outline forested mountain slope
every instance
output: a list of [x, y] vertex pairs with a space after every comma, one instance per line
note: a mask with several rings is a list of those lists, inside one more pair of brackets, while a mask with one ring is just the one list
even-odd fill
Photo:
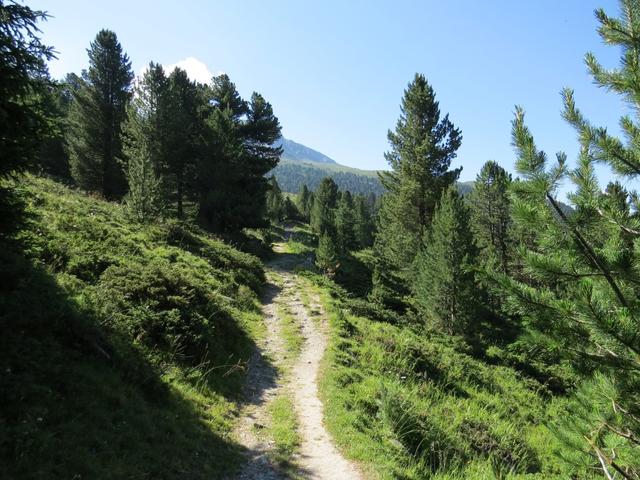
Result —
[[311, 190], [315, 190], [323, 178], [331, 177], [341, 189], [348, 190], [353, 193], [381, 195], [384, 191], [375, 171], [364, 171], [342, 166], [337, 164], [303, 163], [289, 161], [284, 157], [270, 174], [274, 175], [283, 191], [293, 193], [299, 192], [303, 185], [307, 185]]
[[[284, 149], [279, 164], [268, 174], [275, 176], [281, 189], [286, 192], [293, 193], [299, 192], [303, 185], [314, 191], [324, 177], [331, 177], [341, 190], [347, 190], [355, 194], [368, 194], [372, 193], [380, 197], [384, 192], [384, 188], [378, 178], [378, 170], [363, 170], [339, 164], [332, 159], [317, 151], [298, 143], [282, 138], [280, 143]], [[473, 187], [473, 182], [459, 182], [460, 191], [464, 194], [469, 192]]]

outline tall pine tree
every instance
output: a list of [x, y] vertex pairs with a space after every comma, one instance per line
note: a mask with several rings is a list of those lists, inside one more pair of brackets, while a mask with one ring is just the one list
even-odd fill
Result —
[[511, 176], [494, 161], [488, 161], [483, 166], [476, 178], [473, 190], [469, 195], [469, 204], [471, 208], [472, 220], [471, 224], [483, 264], [488, 267], [497, 269], [504, 274], [508, 272], [511, 251], [510, 238], [510, 226], [511, 222], [510, 213], [509, 188], [511, 181]]
[[450, 121], [447, 115], [441, 117], [440, 109], [433, 89], [422, 74], [417, 74], [405, 91], [401, 106], [401, 114], [394, 132], [389, 131], [388, 138], [391, 148], [385, 155], [392, 170], [379, 175], [387, 190], [378, 217], [378, 231], [374, 246], [377, 262], [374, 269], [374, 280], [373, 298], [395, 308], [399, 308], [405, 296], [413, 262], [421, 241], [429, 227], [436, 204], [444, 190], [455, 182], [461, 169], [448, 170], [462, 139], [461, 133]]
[[195, 197], [194, 192], [195, 186], [194, 181], [196, 164], [202, 148], [201, 139], [204, 129], [199, 108], [199, 98], [196, 84], [188, 78], [187, 74], [184, 70], [177, 68], [169, 74], [166, 105], [166, 134], [165, 141], [167, 154], [164, 164], [164, 170], [167, 186], [170, 191], [170, 197], [175, 203], [176, 213], [179, 219], [184, 216], [184, 200]]
[[371, 209], [364, 195], [356, 195], [354, 203], [354, 231], [356, 243], [359, 248], [366, 248], [371, 246], [373, 240], [374, 230], [374, 223], [372, 218]]
[[313, 204], [310, 215], [311, 219], [310, 224], [313, 232], [320, 236], [325, 233], [330, 235], [331, 237], [335, 236], [334, 221], [335, 209], [337, 204], [338, 192], [338, 188], [334, 181], [329, 177], [324, 177], [314, 194]]
[[266, 194], [266, 213], [271, 222], [278, 222], [282, 220], [284, 216], [284, 201], [282, 193], [275, 176], [271, 176], [268, 180], [269, 187]]
[[476, 261], [476, 250], [469, 226], [469, 213], [464, 201], [453, 186], [444, 192], [435, 214], [429, 231], [426, 235], [425, 247], [421, 251], [416, 260], [414, 266], [416, 273], [412, 288], [418, 310], [423, 316], [426, 322], [449, 334], [462, 334], [468, 331], [477, 308], [476, 286], [472, 269]]
[[202, 156], [198, 169], [199, 213], [201, 220], [211, 228], [220, 231], [230, 231], [248, 227], [260, 227], [265, 225], [265, 204], [268, 185], [265, 175], [276, 166], [282, 151], [280, 147], [273, 147], [274, 142], [280, 137], [281, 126], [270, 105], [261, 95], [254, 93], [250, 102], [243, 101], [235, 86], [225, 74], [214, 78], [211, 86], [203, 89], [206, 105], [210, 106], [206, 121], [208, 133], [206, 154]]
[[309, 221], [310, 212], [312, 204], [311, 193], [305, 183], [301, 188], [297, 196], [296, 200], [299, 211], [305, 221]]
[[68, 137], [72, 174], [74, 179], [81, 188], [100, 193], [106, 198], [111, 199], [120, 198], [126, 191], [126, 181], [122, 165], [122, 143], [121, 132], [126, 113], [126, 106], [130, 98], [130, 87], [133, 77], [130, 60], [124, 52], [114, 32], [102, 29], [88, 48], [89, 62], [89, 69], [83, 76], [83, 81], [76, 93], [70, 116], [70, 133]]
[[134, 90], [133, 100], [127, 110], [127, 118], [124, 125], [124, 152], [127, 164], [126, 175], [128, 187], [127, 205], [133, 217], [138, 221], [147, 222], [157, 218], [167, 197], [161, 181], [161, 172], [168, 158], [166, 145], [167, 131], [167, 109], [168, 81], [161, 65], [151, 62], [148, 69], [139, 80]]
[[340, 197], [335, 210], [335, 220], [334, 218], [336, 236], [336, 240], [338, 251], [343, 254], [357, 247], [355, 233], [355, 216], [353, 199], [350, 191], [344, 191]]

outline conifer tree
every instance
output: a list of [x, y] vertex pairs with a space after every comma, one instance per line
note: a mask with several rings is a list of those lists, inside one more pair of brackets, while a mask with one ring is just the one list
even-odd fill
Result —
[[387, 191], [378, 215], [378, 230], [374, 246], [377, 262], [374, 269], [374, 288], [372, 294], [373, 298], [399, 309], [402, 304], [402, 297], [408, 293], [406, 289], [415, 256], [419, 249], [421, 240], [429, 227], [436, 204], [444, 190], [454, 183], [461, 169], [448, 170], [462, 139], [460, 131], [452, 124], [447, 115], [441, 117], [440, 109], [433, 89], [422, 74], [417, 74], [405, 91], [401, 105], [401, 114], [394, 132], [389, 131], [388, 138], [391, 149], [384, 155], [392, 170], [379, 176]]
[[354, 204], [350, 191], [344, 191], [336, 205], [334, 224], [335, 222], [336, 242], [338, 251], [343, 254], [351, 250], [356, 248]]
[[76, 93], [70, 116], [70, 134], [68, 138], [72, 174], [78, 185], [84, 189], [101, 193], [105, 198], [112, 199], [121, 197], [126, 192], [126, 182], [122, 165], [122, 144], [121, 131], [126, 112], [126, 106], [130, 97], [130, 85], [133, 78], [130, 60], [124, 52], [114, 32], [102, 29], [88, 48], [89, 68], [84, 74], [82, 84]]
[[424, 317], [426, 321], [449, 334], [464, 334], [471, 324], [477, 306], [476, 287], [472, 268], [476, 260], [476, 252], [469, 226], [469, 213], [464, 201], [453, 186], [444, 192], [433, 218], [430, 230], [426, 235], [425, 246], [416, 259], [415, 266], [416, 274], [412, 289], [418, 310]]
[[268, 186], [265, 175], [276, 166], [282, 151], [280, 147], [273, 147], [274, 142], [281, 136], [281, 126], [270, 105], [261, 95], [254, 93], [249, 104], [241, 98], [234, 85], [225, 74], [213, 79], [212, 85], [201, 91], [210, 110], [206, 118], [208, 151], [202, 157], [198, 167], [199, 217], [212, 229], [222, 231], [236, 230], [247, 227], [264, 227], [266, 194]]
[[46, 14], [15, 2], [0, 2], [0, 154], [2, 158], [0, 162], [0, 176], [26, 168], [35, 158], [41, 142], [49, 133], [46, 110], [42, 106], [42, 96], [49, 86], [48, 73], [46, 61], [54, 58], [53, 49], [42, 44], [38, 36], [39, 30], [37, 24], [47, 18]]
[[[595, 373], [579, 388], [567, 419], [557, 430], [562, 438], [575, 447], [581, 461], [594, 469], [600, 469], [606, 478], [640, 479], [640, 320], [640, 258], [637, 247], [640, 236], [637, 194], [612, 185], [604, 194], [598, 184], [594, 167], [596, 163], [608, 164], [627, 184], [640, 176], [640, 148], [637, 141], [640, 124], [636, 107], [640, 92], [640, 63], [638, 59], [640, 31], [640, 5], [634, 0], [622, 0], [621, 18], [611, 18], [602, 10], [596, 10], [600, 34], [607, 44], [619, 46], [623, 52], [619, 69], [604, 69], [591, 53], [586, 56], [586, 62], [597, 85], [622, 95], [634, 108], [632, 115], [623, 116], [620, 122], [626, 141], [613, 137], [606, 129], [593, 127], [577, 109], [572, 90], [564, 90], [564, 117], [577, 131], [581, 150], [575, 170], [568, 169], [565, 154], [559, 152], [555, 165], [549, 166], [546, 154], [537, 148], [531, 133], [525, 124], [523, 110], [518, 107], [513, 125], [513, 140], [518, 156], [516, 167], [524, 182], [514, 182], [514, 220], [532, 232], [534, 240], [522, 257], [532, 281], [527, 284], [504, 276], [498, 277], [513, 306], [550, 346], [587, 371]], [[571, 214], [561, 207], [557, 195], [559, 182], [569, 178], [576, 190], [568, 196], [574, 209]]]
[[299, 193], [296, 200], [297, 200], [298, 208], [302, 216], [305, 221], [309, 221], [310, 212], [312, 204], [311, 199], [311, 193], [308, 188], [306, 184], [303, 184]]
[[269, 187], [266, 194], [266, 209], [267, 217], [273, 222], [278, 222], [283, 219], [284, 209], [283, 195], [275, 177], [269, 177], [268, 183]]
[[49, 117], [49, 133], [41, 142], [37, 157], [38, 168], [43, 172], [60, 179], [71, 180], [68, 156], [65, 145], [65, 135], [67, 123], [68, 111], [71, 103], [67, 102], [66, 93], [68, 85], [64, 82], [51, 81], [49, 86], [41, 93], [42, 103], [42, 107]]
[[152, 158], [152, 153], [147, 149], [151, 146], [146, 143], [143, 143], [134, 147], [126, 148], [128, 154], [135, 153], [127, 162], [127, 167], [126, 176], [129, 187], [128, 193], [126, 197], [126, 203], [129, 214], [135, 220], [142, 223], [146, 223], [154, 220], [162, 213], [162, 209], [165, 198], [161, 178], [158, 174]]
[[196, 190], [198, 194], [198, 216], [201, 222], [209, 229], [220, 232], [237, 230], [242, 221], [240, 216], [244, 213], [235, 207], [242, 204], [241, 198], [243, 193], [238, 187], [241, 181], [239, 177], [240, 172], [235, 165], [243, 155], [243, 145], [232, 110], [215, 108], [205, 120], [206, 134], [206, 151], [199, 159], [196, 176]]
[[167, 157], [166, 140], [167, 133], [166, 114], [168, 83], [162, 65], [151, 63], [135, 87], [133, 99], [127, 110], [127, 118], [124, 125], [124, 153], [127, 164], [126, 176], [128, 187], [127, 205], [133, 217], [140, 222], [152, 221], [161, 211], [166, 197], [160, 174], [165, 165]]
[[285, 219], [296, 220], [301, 220], [301, 214], [295, 202], [292, 201], [290, 197], [286, 196], [288, 197], [284, 197], [283, 204], [283, 215]]
[[244, 193], [243, 200], [247, 206], [250, 213], [244, 219], [243, 227], [256, 227], [261, 225], [264, 208], [264, 199], [268, 186], [266, 176], [278, 163], [282, 152], [282, 147], [273, 147], [277, 139], [281, 137], [281, 127], [278, 119], [274, 114], [271, 104], [265, 100], [263, 96], [258, 93], [254, 92], [248, 105], [248, 112], [247, 117], [243, 124], [242, 133], [245, 153], [241, 164]]
[[496, 269], [503, 273], [507, 273], [509, 268], [510, 246], [509, 229], [511, 221], [510, 216], [510, 205], [508, 189], [511, 182], [511, 176], [494, 161], [488, 161], [483, 166], [476, 178], [473, 190], [469, 195], [469, 204], [471, 208], [471, 224], [483, 264], [489, 268]]
[[313, 232], [319, 235], [327, 233], [332, 236], [335, 234], [334, 221], [334, 212], [337, 202], [338, 188], [334, 181], [329, 177], [325, 177], [321, 182], [314, 194], [314, 199], [310, 217], [310, 224]]
[[374, 224], [372, 220], [370, 208], [364, 195], [356, 195], [354, 203], [354, 229], [355, 241], [359, 248], [363, 248], [370, 247], [372, 243]]
[[337, 259], [338, 255], [334, 239], [330, 234], [325, 232], [320, 236], [317, 249], [316, 250], [315, 261], [316, 265], [324, 274], [331, 275], [335, 274], [337, 269], [339, 268], [339, 263]]
[[175, 68], [168, 77], [166, 108], [164, 119], [166, 123], [166, 156], [164, 164], [167, 185], [171, 190], [171, 196], [175, 201], [177, 218], [182, 218], [184, 214], [184, 202], [186, 198], [193, 197], [195, 170], [196, 163], [202, 147], [200, 140], [204, 130], [199, 110], [199, 100], [197, 88], [194, 82], [189, 79], [186, 72], [179, 68]]

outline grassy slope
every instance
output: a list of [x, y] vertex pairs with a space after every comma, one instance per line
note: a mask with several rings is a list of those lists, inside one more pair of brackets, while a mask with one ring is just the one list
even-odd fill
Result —
[[[552, 397], [541, 383], [508, 366], [476, 358], [468, 345], [462, 340], [425, 331], [417, 332], [406, 326], [370, 319], [351, 312], [370, 310], [362, 306], [363, 300], [352, 300], [367, 293], [366, 285], [360, 285], [372, 252], [366, 250], [349, 256], [336, 280], [351, 292], [316, 274], [304, 272], [315, 284], [315, 289], [329, 315], [331, 337], [320, 377], [320, 394], [325, 406], [325, 421], [333, 437], [347, 456], [358, 461], [371, 478], [417, 479], [566, 478], [591, 478], [589, 472], [561, 461], [559, 455], [568, 454], [547, 426], [550, 421], [564, 415], [565, 397]], [[313, 239], [299, 228], [295, 251], [304, 251]]]
[[325, 360], [320, 388], [325, 405], [328, 428], [349, 456], [364, 463], [378, 478], [478, 478], [567, 478], [567, 473], [553, 456], [560, 447], [543, 423], [548, 417], [548, 406], [537, 392], [540, 386], [505, 367], [487, 365], [465, 353], [463, 345], [435, 336], [418, 336], [407, 329], [354, 316], [338, 307], [334, 300], [324, 299], [331, 314], [332, 335], [330, 351]]
[[[18, 202], [24, 205], [23, 223], [0, 237], [0, 264], [4, 265], [0, 285], [0, 478], [150, 478], [217, 478], [235, 467], [240, 451], [229, 435], [243, 374], [242, 362], [248, 358], [253, 338], [259, 331], [260, 316], [256, 291], [264, 280], [260, 261], [200, 232], [174, 223], [150, 227], [130, 224], [119, 206], [83, 196], [49, 180], [27, 177], [16, 187]], [[8, 216], [3, 211], [3, 228], [6, 233]]]

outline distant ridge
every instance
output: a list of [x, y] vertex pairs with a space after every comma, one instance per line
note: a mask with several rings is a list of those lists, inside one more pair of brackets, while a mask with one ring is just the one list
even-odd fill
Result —
[[[340, 164], [323, 153], [291, 140], [282, 137], [274, 145], [283, 146], [283, 152], [280, 163], [268, 174], [275, 176], [282, 190], [286, 192], [297, 193], [303, 185], [307, 185], [311, 190], [315, 190], [323, 178], [332, 177], [341, 190], [348, 190], [356, 194], [370, 194], [381, 195], [385, 192], [376, 170], [362, 170]], [[461, 194], [468, 194], [473, 188], [474, 181], [458, 182], [458, 188]]]
[[338, 162], [318, 151], [291, 140], [281, 137], [281, 140], [276, 141], [274, 145], [283, 147], [283, 151], [282, 158], [286, 160], [301, 162], [311, 162], [327, 164], [335, 164]]

